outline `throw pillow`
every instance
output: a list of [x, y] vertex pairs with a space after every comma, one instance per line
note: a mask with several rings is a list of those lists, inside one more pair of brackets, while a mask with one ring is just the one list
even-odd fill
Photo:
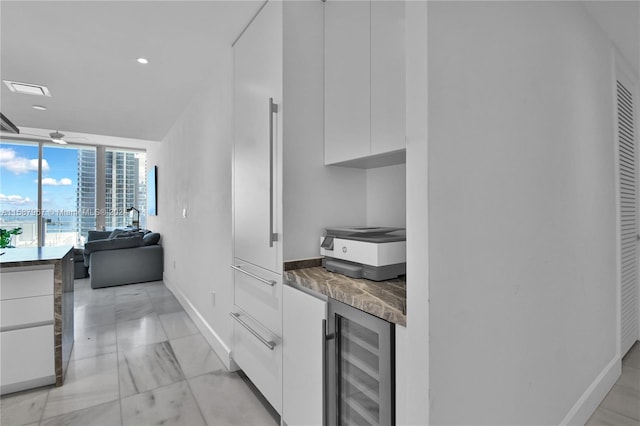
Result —
[[160, 239], [160, 233], [151, 232], [146, 234], [143, 237], [142, 242], [144, 246], [149, 246], [158, 244], [158, 243]]
[[137, 231], [123, 231], [115, 236], [116, 239], [123, 238], [129, 238], [135, 236], [139, 236], [137, 235], [143, 236]]
[[107, 239], [113, 239], [117, 237], [119, 235], [125, 232], [123, 229], [114, 229], [108, 237]]

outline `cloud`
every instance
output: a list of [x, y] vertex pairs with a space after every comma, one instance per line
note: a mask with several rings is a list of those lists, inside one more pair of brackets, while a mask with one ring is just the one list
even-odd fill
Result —
[[[17, 156], [15, 151], [10, 148], [0, 148], [0, 167], [5, 168], [17, 175], [20, 174], [38, 170], [38, 159], [30, 159]], [[47, 161], [43, 158], [42, 163], [42, 171], [49, 171], [49, 166]]]
[[4, 204], [15, 205], [23, 205], [31, 203], [31, 200], [27, 197], [23, 197], [19, 195], [5, 195], [0, 193], [0, 203]]
[[45, 185], [52, 186], [68, 186], [72, 185], [72, 180], [68, 178], [63, 178], [59, 180], [54, 179], [56, 178], [51, 178], [47, 177], [42, 179], [42, 185], [45, 186]]

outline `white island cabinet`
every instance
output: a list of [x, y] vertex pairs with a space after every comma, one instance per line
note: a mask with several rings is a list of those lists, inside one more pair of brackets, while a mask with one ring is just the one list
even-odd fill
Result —
[[1, 381], [3, 394], [28, 388], [55, 383], [54, 346], [54, 303], [53, 299], [54, 287], [54, 266], [42, 266], [43, 269], [18, 270], [10, 272], [3, 272], [0, 276], [2, 280], [0, 292], [0, 321]]
[[42, 248], [8, 248], [0, 259], [0, 393], [5, 394], [51, 384], [62, 385], [73, 345], [73, 251], [68, 247], [46, 247]]

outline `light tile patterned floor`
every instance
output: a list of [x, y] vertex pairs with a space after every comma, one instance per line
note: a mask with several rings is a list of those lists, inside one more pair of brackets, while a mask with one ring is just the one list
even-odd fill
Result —
[[49, 387], [4, 396], [0, 401], [1, 426], [34, 425], [46, 426], [67, 425], [89, 426], [148, 425], [279, 425], [279, 417], [242, 375], [228, 372], [169, 290], [160, 282], [106, 288], [92, 290], [87, 279], [75, 282], [75, 343], [64, 386], [59, 388]]

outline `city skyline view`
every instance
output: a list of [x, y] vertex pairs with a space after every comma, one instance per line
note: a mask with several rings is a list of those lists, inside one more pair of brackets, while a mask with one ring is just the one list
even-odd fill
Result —
[[44, 218], [45, 245], [69, 244], [83, 245], [89, 230], [96, 229], [96, 217], [104, 216], [105, 227], [111, 228], [129, 225], [128, 208], [135, 207], [141, 211], [141, 222], [146, 218], [146, 153], [106, 149], [104, 153], [105, 173], [101, 178], [105, 189], [104, 205], [97, 207], [96, 198], [98, 176], [96, 176], [96, 148], [89, 146], [44, 146], [42, 156], [42, 208], [38, 211], [38, 144], [2, 142], [0, 144], [0, 226], [6, 228], [23, 227], [23, 234], [16, 238], [16, 245], [35, 245], [37, 241], [37, 218]]
[[[0, 202], [3, 210], [14, 210], [20, 212], [35, 212], [38, 206], [38, 189], [37, 185], [38, 171], [38, 145], [11, 144], [3, 142], [0, 145]], [[55, 211], [76, 211], [77, 159], [77, 149], [66, 149], [46, 146], [43, 151], [42, 172], [43, 198], [43, 209]]]

